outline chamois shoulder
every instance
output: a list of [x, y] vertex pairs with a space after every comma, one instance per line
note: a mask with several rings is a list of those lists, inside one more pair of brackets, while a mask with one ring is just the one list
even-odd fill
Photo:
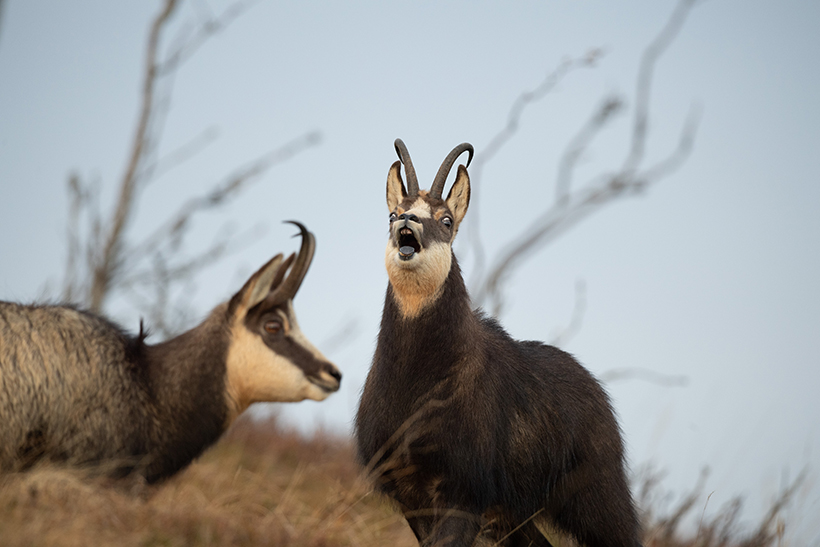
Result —
[[520, 340], [516, 339], [509, 334], [499, 322], [496, 318], [487, 315], [480, 309], [476, 309], [474, 314], [486, 336], [496, 339], [499, 343], [508, 344], [514, 346], [521, 351], [526, 353], [535, 350], [543, 350], [547, 353], [556, 353], [560, 354], [564, 353], [563, 351], [540, 341], [526, 340]]

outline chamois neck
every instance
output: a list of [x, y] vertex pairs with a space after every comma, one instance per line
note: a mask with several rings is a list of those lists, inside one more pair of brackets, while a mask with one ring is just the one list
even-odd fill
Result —
[[229, 335], [226, 317], [226, 304], [214, 309], [200, 325], [172, 339], [145, 348], [152, 391], [160, 414], [172, 415], [180, 423], [187, 421], [219, 421], [221, 430], [226, 426], [227, 412], [225, 398], [226, 357], [229, 343]]
[[[380, 346], [392, 353], [391, 361], [422, 362], [418, 359], [419, 353], [432, 354], [438, 352], [449, 355], [474, 351], [475, 337], [471, 336], [478, 324], [478, 320], [472, 310], [469, 296], [457, 262], [453, 255], [451, 268], [435, 299], [416, 315], [411, 317], [404, 315], [392, 284], [388, 286], [380, 334]], [[419, 344], [418, 340], [425, 340], [424, 344]]]
[[[152, 368], [152, 374], [170, 377], [171, 383], [191, 381], [186, 376], [199, 375], [203, 372], [209, 372], [211, 368], [224, 369], [224, 357], [227, 351], [228, 341], [228, 326], [225, 318], [226, 308], [224, 304], [214, 309], [204, 321], [195, 327], [171, 339], [146, 347]], [[183, 385], [173, 385], [174, 390]], [[221, 361], [223, 364], [220, 368], [217, 363]]]
[[388, 243], [386, 253], [386, 267], [395, 300], [401, 315], [405, 318], [414, 318], [419, 316], [432, 304], [441, 297], [455, 258], [449, 243], [437, 242], [426, 247], [423, 253], [423, 258], [415, 259], [415, 267], [409, 268], [404, 267], [397, 258], [395, 246]]

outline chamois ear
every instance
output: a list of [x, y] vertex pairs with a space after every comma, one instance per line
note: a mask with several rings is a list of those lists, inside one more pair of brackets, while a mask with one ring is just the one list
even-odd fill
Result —
[[230, 303], [230, 309], [234, 310], [236, 306], [240, 306], [245, 310], [249, 310], [264, 300], [271, 291], [272, 285], [280, 268], [283, 258], [283, 254], [277, 254], [249, 278], [240, 291], [233, 296]]
[[446, 204], [454, 216], [454, 220], [456, 228], [461, 222], [466, 213], [469, 204], [470, 196], [470, 184], [468, 172], [464, 165], [459, 165], [458, 168], [456, 179], [450, 191], [446, 200]]
[[401, 169], [401, 161], [394, 162], [389, 171], [387, 181], [387, 200], [388, 210], [392, 212], [403, 200], [407, 195], [402, 179], [400, 171]]

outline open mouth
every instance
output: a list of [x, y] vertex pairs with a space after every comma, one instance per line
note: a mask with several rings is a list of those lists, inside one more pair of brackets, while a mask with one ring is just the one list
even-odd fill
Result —
[[420, 251], [421, 247], [412, 230], [408, 227], [404, 227], [399, 230], [398, 237], [399, 256], [403, 260], [408, 260], [416, 253]]

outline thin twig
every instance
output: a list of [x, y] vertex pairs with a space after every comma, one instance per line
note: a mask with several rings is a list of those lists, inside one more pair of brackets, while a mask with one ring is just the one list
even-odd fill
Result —
[[608, 383], [630, 379], [639, 379], [659, 385], [667, 387], [686, 386], [689, 380], [687, 376], [679, 375], [669, 375], [646, 369], [638, 368], [623, 368], [621, 369], [612, 369], [602, 373], [599, 377], [601, 381]]
[[663, 536], [666, 540], [672, 538], [679, 524], [682, 520], [691, 510], [699, 500], [704, 486], [709, 473], [707, 469], [703, 469], [696, 485], [692, 491], [680, 502], [675, 512], [660, 523], [660, 526], [663, 530]]
[[150, 173], [150, 180], [158, 179], [176, 167], [188, 161], [197, 155], [214, 142], [219, 134], [219, 130], [214, 126], [206, 129], [189, 142], [171, 152], [164, 157], [159, 158], [146, 168], [146, 172]]
[[164, 74], [176, 71], [183, 64], [190, 59], [197, 50], [211, 37], [227, 28], [232, 22], [250, 8], [254, 2], [246, 2], [240, 1], [232, 4], [218, 17], [203, 18], [192, 37], [185, 36], [185, 28], [177, 37], [175, 41], [176, 45], [159, 68], [160, 73]]
[[700, 519], [695, 541], [696, 545], [700, 538], [703, 527], [703, 522], [708, 505], [711, 498], [715, 491], [711, 491], [707, 497], [703, 507], [702, 514]]
[[129, 259], [132, 263], [141, 260], [146, 256], [153, 254], [157, 248], [165, 242], [173, 242], [177, 245], [195, 215], [226, 205], [232, 199], [236, 198], [245, 187], [257, 180], [269, 169], [294, 157], [301, 152], [321, 142], [321, 133], [314, 131], [301, 136], [276, 149], [269, 151], [236, 170], [214, 186], [204, 194], [189, 199], [151, 234], [130, 250]]
[[593, 140], [603, 129], [608, 122], [624, 107], [623, 102], [620, 98], [613, 96], [605, 99], [589, 120], [570, 143], [560, 161], [556, 181], [556, 190], [555, 203], [559, 206], [567, 206], [569, 198], [569, 193], [575, 168], [578, 162]]
[[153, 21], [149, 35], [142, 91], [142, 103], [137, 126], [127, 166], [120, 187], [120, 192], [115, 211], [99, 261], [93, 268], [93, 279], [89, 304], [91, 310], [96, 312], [100, 311], [120, 257], [123, 230], [131, 214], [133, 207], [133, 195], [135, 187], [135, 175], [141, 160], [148, 136], [148, 128], [153, 106], [154, 88], [157, 75], [157, 66], [158, 46], [161, 34], [176, 6], [176, 0], [166, 0], [165, 6]]
[[[593, 48], [584, 57], [564, 59], [555, 69], [548, 73], [536, 87], [529, 91], [522, 92], [513, 103], [508, 113], [505, 125], [480, 152], [472, 163], [471, 171], [471, 184], [474, 190], [480, 186], [484, 165], [495, 157], [517, 132], [522, 117], [528, 107], [538, 102], [551, 93], [566, 76], [576, 69], [594, 67], [599, 58], [603, 55], [603, 50], [599, 48]], [[480, 192], [472, 191], [472, 214], [468, 218], [467, 231], [475, 256], [474, 275], [479, 278], [484, 266], [485, 254], [483, 243], [480, 234], [480, 209], [479, 204]]]
[[582, 279], [576, 280], [575, 291], [575, 302], [571, 318], [569, 324], [559, 332], [553, 336], [551, 344], [558, 347], [563, 347], [580, 329], [586, 309], [586, 284]]
[[698, 119], [697, 113], [691, 113], [683, 127], [678, 145], [665, 159], [642, 171], [639, 167], [643, 161], [646, 143], [651, 84], [655, 65], [680, 30], [695, 0], [681, 0], [664, 28], [647, 48], [641, 58], [636, 94], [636, 108], [629, 151], [620, 170], [596, 177], [585, 187], [573, 192], [569, 191], [572, 171], [580, 154], [618, 108], [618, 103], [611, 99], [603, 104], [566, 151], [559, 168], [556, 202], [528, 227], [513, 243], [506, 245], [487, 275], [473, 292], [475, 305], [484, 305], [489, 299], [493, 315], [500, 315], [504, 303], [503, 288], [508, 278], [521, 262], [581, 220], [617, 198], [637, 194], [678, 168], [691, 152]]
[[644, 156], [647, 134], [651, 88], [656, 64], [661, 57], [679, 33], [688, 15], [696, 0], [680, 0], [667, 23], [658, 35], [644, 51], [639, 68], [636, 93], [636, 111], [631, 142], [631, 149], [621, 169], [622, 173], [632, 173], [637, 170]]
[[[5, 2], [4, 0], [0, 0], [0, 32], [2, 32], [3, 25], [4, 19]], [[3, 35], [1, 34], [0, 34], [1, 37]]]

